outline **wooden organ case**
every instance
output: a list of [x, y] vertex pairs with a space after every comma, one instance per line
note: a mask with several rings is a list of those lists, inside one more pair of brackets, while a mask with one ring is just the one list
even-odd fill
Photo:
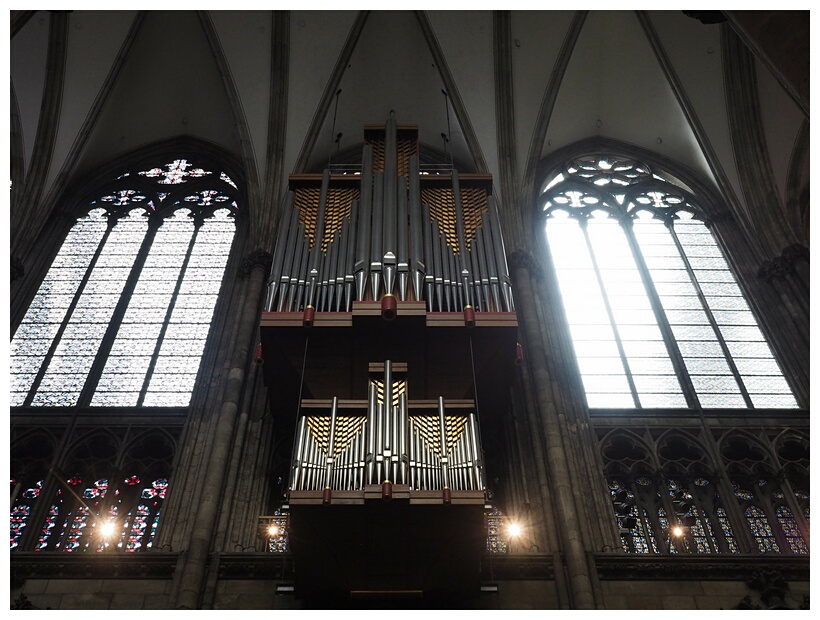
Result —
[[491, 176], [459, 173], [450, 166], [426, 166], [419, 162], [418, 130], [413, 126], [398, 126], [391, 117], [384, 126], [366, 126], [361, 167], [328, 168], [322, 175], [292, 175], [280, 222], [260, 331], [263, 368], [275, 430], [289, 471], [282, 471], [288, 517], [288, 547], [295, 566], [294, 592], [299, 597], [329, 594], [352, 597], [479, 595], [481, 558], [488, 537], [484, 518], [488, 453], [481, 444], [499, 444], [516, 354], [517, 326]]

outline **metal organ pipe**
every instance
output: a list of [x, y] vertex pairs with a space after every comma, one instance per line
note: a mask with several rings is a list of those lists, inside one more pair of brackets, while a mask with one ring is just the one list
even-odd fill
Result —
[[478, 228], [474, 246], [477, 255], [481, 277], [481, 284], [484, 295], [485, 310], [490, 310], [490, 285], [487, 264], [484, 251], [485, 247], [485, 238], [483, 228]]
[[330, 169], [325, 169], [323, 173], [316, 226], [314, 234], [314, 244], [310, 251], [308, 275], [308, 292], [306, 305], [314, 306], [316, 293], [317, 283], [319, 279], [319, 262], [322, 251], [322, 243], [324, 232], [325, 218], [330, 178]]
[[[385, 131], [385, 149], [383, 195], [383, 210], [384, 214], [383, 227], [383, 247], [382, 266], [385, 294], [392, 294], [395, 280], [397, 261], [397, 154], [396, 150], [397, 134], [395, 119], [391, 117], [387, 119]], [[374, 291], [374, 300], [379, 299]]]
[[373, 152], [372, 145], [367, 144], [363, 150], [363, 160], [362, 164], [360, 213], [357, 221], [354, 275], [356, 286], [356, 299], [362, 302], [364, 298], [370, 257], [369, 252], [373, 188], [372, 167]]
[[409, 268], [408, 245], [408, 208], [407, 185], [406, 179], [403, 176], [398, 178], [397, 197], [397, 265], [398, 287], [399, 297], [401, 301], [405, 301], [407, 298]]
[[[277, 311], [282, 312], [286, 297], [287, 289], [292, 280], [296, 279], [295, 272], [297, 259], [296, 254], [297, 242], [301, 234], [301, 230], [298, 224], [299, 210], [291, 207], [289, 214], [288, 236], [283, 258], [282, 270], [280, 275], [279, 298], [278, 297]], [[271, 304], [268, 309], [273, 310], [273, 306]]]
[[423, 300], [423, 282], [427, 261], [423, 251], [423, 222], [428, 221], [423, 216], [421, 206], [420, 175], [418, 155], [414, 154], [409, 157], [409, 195], [408, 208], [410, 243], [410, 270], [414, 296], [417, 301]]
[[438, 399], [438, 409], [440, 425], [441, 467], [441, 475], [442, 487], [446, 488], [449, 487], [449, 483], [448, 460], [447, 456], [448, 452], [446, 430], [446, 425], [444, 399], [441, 395]]
[[384, 172], [374, 172], [374, 179], [372, 205], [370, 268], [371, 292], [373, 301], [380, 299], [380, 281], [382, 269], [383, 247], [383, 198]]
[[327, 487], [331, 487], [332, 476], [332, 472], [334, 461], [334, 451], [335, 433], [338, 403], [338, 399], [335, 395], [332, 400], [330, 426], [328, 446], [326, 458], [327, 467], [326, 482]]
[[280, 217], [278, 225], [276, 242], [272, 259], [270, 276], [268, 282], [268, 292], [265, 305], [266, 310], [273, 310], [275, 296], [280, 283], [284, 268], [283, 264], [285, 255], [288, 233], [294, 235], [294, 230], [289, 224], [293, 220], [292, 216], [294, 211], [292, 208], [294, 197], [293, 191], [288, 191], [285, 195], [282, 204]]
[[494, 253], [497, 264], [501, 291], [504, 302], [504, 311], [513, 312], [513, 306], [510, 281], [507, 266], [505, 251], [501, 234], [500, 223], [496, 202], [493, 195], [488, 195], [488, 205], [490, 213], [489, 221], [492, 232], [494, 248]]
[[304, 228], [302, 228], [302, 235], [300, 241], [300, 256], [298, 273], [296, 288], [292, 291], [296, 298], [291, 302], [290, 311], [297, 311], [301, 310], [304, 291], [306, 284], [306, 272], [308, 267], [309, 245], [309, 240], [304, 234]]
[[354, 275], [355, 255], [356, 249], [354, 235], [357, 230], [357, 226], [360, 214], [360, 200], [353, 200], [351, 207], [351, 213], [350, 224], [347, 231], [346, 252], [346, 259], [344, 265], [344, 293], [345, 291], [344, 311], [349, 313], [351, 306], [355, 289], [355, 279]]

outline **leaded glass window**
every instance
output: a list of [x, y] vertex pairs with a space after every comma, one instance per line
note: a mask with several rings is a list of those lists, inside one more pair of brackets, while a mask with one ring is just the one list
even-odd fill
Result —
[[751, 505], [745, 511], [745, 515], [754, 538], [761, 553], [770, 552], [780, 553], [780, 549], [778, 545], [767, 518], [763, 510], [757, 506]]
[[99, 479], [87, 482], [80, 477], [74, 477], [65, 481], [57, 491], [35, 547], [34, 551], [61, 551], [69, 553], [96, 553], [112, 550], [128, 552], [146, 551], [151, 549], [159, 520], [161, 508], [168, 486], [166, 477], [143, 482], [138, 475], [132, 475], [115, 483], [107, 479]]
[[36, 407], [109, 406], [146, 407], [183, 407], [189, 404], [234, 235], [239, 196], [236, 185], [226, 174], [204, 169], [182, 158], [163, 164], [138, 168], [136, 174], [122, 174], [104, 191], [98, 192], [72, 226], [11, 342], [11, 405]]
[[808, 553], [808, 549], [804, 540], [799, 530], [795, 519], [791, 511], [786, 506], [779, 506], [776, 511], [777, 518], [786, 538], [789, 547], [793, 553], [803, 555]]
[[547, 184], [540, 198], [545, 220], [547, 242], [556, 272], [589, 408], [795, 408], [799, 407], [719, 247], [706, 225], [696, 197], [680, 183], [653, 173], [648, 165], [621, 156], [592, 156], [575, 159]]
[[[10, 549], [15, 549], [18, 545], [24, 529], [29, 523], [29, 519], [34, 504], [38, 498], [43, 484], [42, 480], [37, 481], [36, 483], [27, 488], [16, 480], [12, 478], [11, 483], [13, 496], [12, 507], [10, 513]], [[15, 498], [15, 489], [18, 490]]]

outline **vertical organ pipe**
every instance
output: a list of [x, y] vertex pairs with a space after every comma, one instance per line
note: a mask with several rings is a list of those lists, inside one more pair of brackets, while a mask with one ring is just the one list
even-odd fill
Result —
[[356, 286], [356, 299], [362, 302], [364, 299], [370, 256], [369, 250], [372, 209], [373, 182], [372, 173], [373, 150], [371, 145], [367, 144], [363, 150], [363, 160], [362, 164], [360, 212], [357, 223], [355, 252], [354, 275]]
[[406, 391], [399, 394], [399, 428], [400, 432], [399, 436], [400, 472], [400, 476], [402, 484], [408, 484], [407, 466], [408, 462], [408, 430], [407, 407], [407, 395]]
[[487, 264], [484, 251], [485, 247], [485, 236], [483, 228], [477, 229], [477, 235], [474, 246], [477, 253], [481, 278], [480, 278], [484, 296], [485, 304], [485, 311], [490, 309], [490, 301], [491, 297], [490, 290], [490, 284]]
[[375, 462], [376, 477], [375, 484], [381, 484], [384, 480], [384, 456], [383, 451], [384, 441], [383, 437], [384, 433], [383, 404], [376, 402], [376, 447]]
[[359, 200], [353, 200], [351, 208], [351, 217], [349, 221], [350, 225], [348, 226], [346, 246], [346, 259], [344, 265], [344, 311], [349, 313], [355, 291], [355, 278], [354, 273], [355, 257], [355, 235], [358, 229], [358, 222], [361, 208]]
[[468, 417], [468, 422], [470, 429], [469, 439], [471, 446], [471, 451], [473, 455], [473, 460], [476, 477], [476, 489], [484, 489], [482, 469], [482, 464], [483, 460], [479, 451], [478, 432], [477, 419], [474, 413], [470, 413]]
[[414, 154], [409, 157], [409, 194], [408, 209], [410, 244], [409, 253], [409, 265], [414, 296], [417, 301], [422, 301], [424, 295], [422, 289], [426, 266], [426, 259], [423, 250], [423, 225], [424, 221], [421, 204], [419, 161], [418, 155]]
[[322, 251], [322, 244], [329, 187], [330, 177], [330, 169], [324, 169], [321, 186], [317, 220], [314, 235], [314, 243], [310, 254], [308, 274], [308, 292], [306, 304], [313, 306], [315, 302], [316, 289], [319, 276], [319, 262]]
[[438, 408], [440, 427], [441, 466], [441, 477], [442, 487], [449, 487], [449, 477], [447, 467], [448, 463], [447, 452], [447, 443], [446, 428], [445, 411], [444, 398], [439, 395], [438, 402]]
[[[288, 285], [293, 281], [295, 285], [297, 278], [295, 272], [297, 260], [296, 253], [297, 243], [300, 233], [300, 228], [298, 224], [299, 210], [291, 207], [289, 215], [288, 235], [287, 244], [284, 254], [280, 283], [277, 308], [277, 312], [282, 312], [287, 292]], [[268, 309], [273, 310], [272, 306]]]
[[368, 409], [367, 432], [367, 484], [374, 484], [375, 453], [376, 449], [376, 432], [377, 428], [376, 415], [376, 404], [377, 400], [376, 393], [376, 387], [374, 383], [370, 381], [368, 395]]
[[489, 219], [493, 237], [495, 260], [496, 258], [501, 291], [505, 306], [504, 310], [508, 312], [513, 312], [513, 305], [510, 281], [505, 252], [501, 232], [500, 221], [497, 208], [497, 204], [493, 195], [488, 195], [488, 205], [490, 213]]
[[383, 210], [384, 214], [382, 235], [383, 243], [382, 270], [385, 289], [385, 294], [392, 294], [395, 281], [397, 257], [397, 156], [396, 148], [397, 140], [397, 131], [395, 119], [391, 117], [386, 120], [385, 135], [385, 148], [383, 194]]
[[435, 289], [434, 262], [434, 253], [432, 241], [433, 238], [432, 225], [429, 206], [425, 202], [422, 207], [422, 233], [424, 249], [425, 271], [425, 285], [427, 297], [427, 312], [434, 312], [433, 302]]
[[408, 210], [407, 187], [406, 179], [403, 176], [398, 178], [397, 191], [397, 219], [398, 223], [397, 230], [397, 264], [398, 290], [400, 300], [405, 301], [407, 298], [409, 268], [408, 245]]
[[379, 283], [381, 278], [383, 251], [383, 192], [384, 176], [383, 172], [374, 172], [374, 180], [372, 206], [371, 234], [370, 273], [372, 300], [376, 301], [380, 299], [380, 287]]
[[299, 420], [297, 428], [297, 436], [296, 453], [293, 461], [293, 465], [290, 488], [295, 490], [301, 472], [306, 440], [306, 419], [303, 415]]
[[303, 302], [306, 283], [306, 274], [308, 266], [309, 246], [309, 238], [304, 235], [300, 240], [301, 246], [298, 276], [297, 279], [297, 285], [295, 291], [295, 299], [289, 311], [296, 312], [302, 309]]
[[327, 462], [326, 486], [330, 488], [332, 480], [331, 479], [334, 460], [334, 454], [335, 432], [337, 417], [338, 397], [334, 396], [332, 401], [330, 425], [328, 445], [326, 462]]
[[286, 253], [286, 241], [289, 235], [295, 234], [295, 230], [288, 224], [292, 221], [294, 194], [292, 191], [288, 191], [283, 199], [277, 233], [277, 238], [271, 265], [271, 270], [268, 285], [268, 294], [266, 300], [265, 307], [268, 311], [273, 310], [275, 297], [283, 272]]

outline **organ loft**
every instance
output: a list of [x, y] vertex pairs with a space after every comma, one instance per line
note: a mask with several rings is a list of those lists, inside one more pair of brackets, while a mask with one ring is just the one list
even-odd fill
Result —
[[360, 166], [329, 165], [322, 174], [291, 175], [276, 240], [256, 356], [263, 368], [277, 448], [274, 468], [281, 482], [281, 507], [269, 521], [281, 523], [295, 567], [294, 589], [297, 596], [332, 594], [346, 597], [479, 595], [481, 556], [487, 545], [487, 517], [504, 498], [493, 495], [491, 481], [502, 468], [492, 466], [504, 452], [500, 440], [514, 366], [521, 353], [516, 341], [517, 321], [490, 174], [460, 174], [450, 165], [420, 164], [417, 127], [400, 124], [391, 116], [383, 126], [365, 126]]

